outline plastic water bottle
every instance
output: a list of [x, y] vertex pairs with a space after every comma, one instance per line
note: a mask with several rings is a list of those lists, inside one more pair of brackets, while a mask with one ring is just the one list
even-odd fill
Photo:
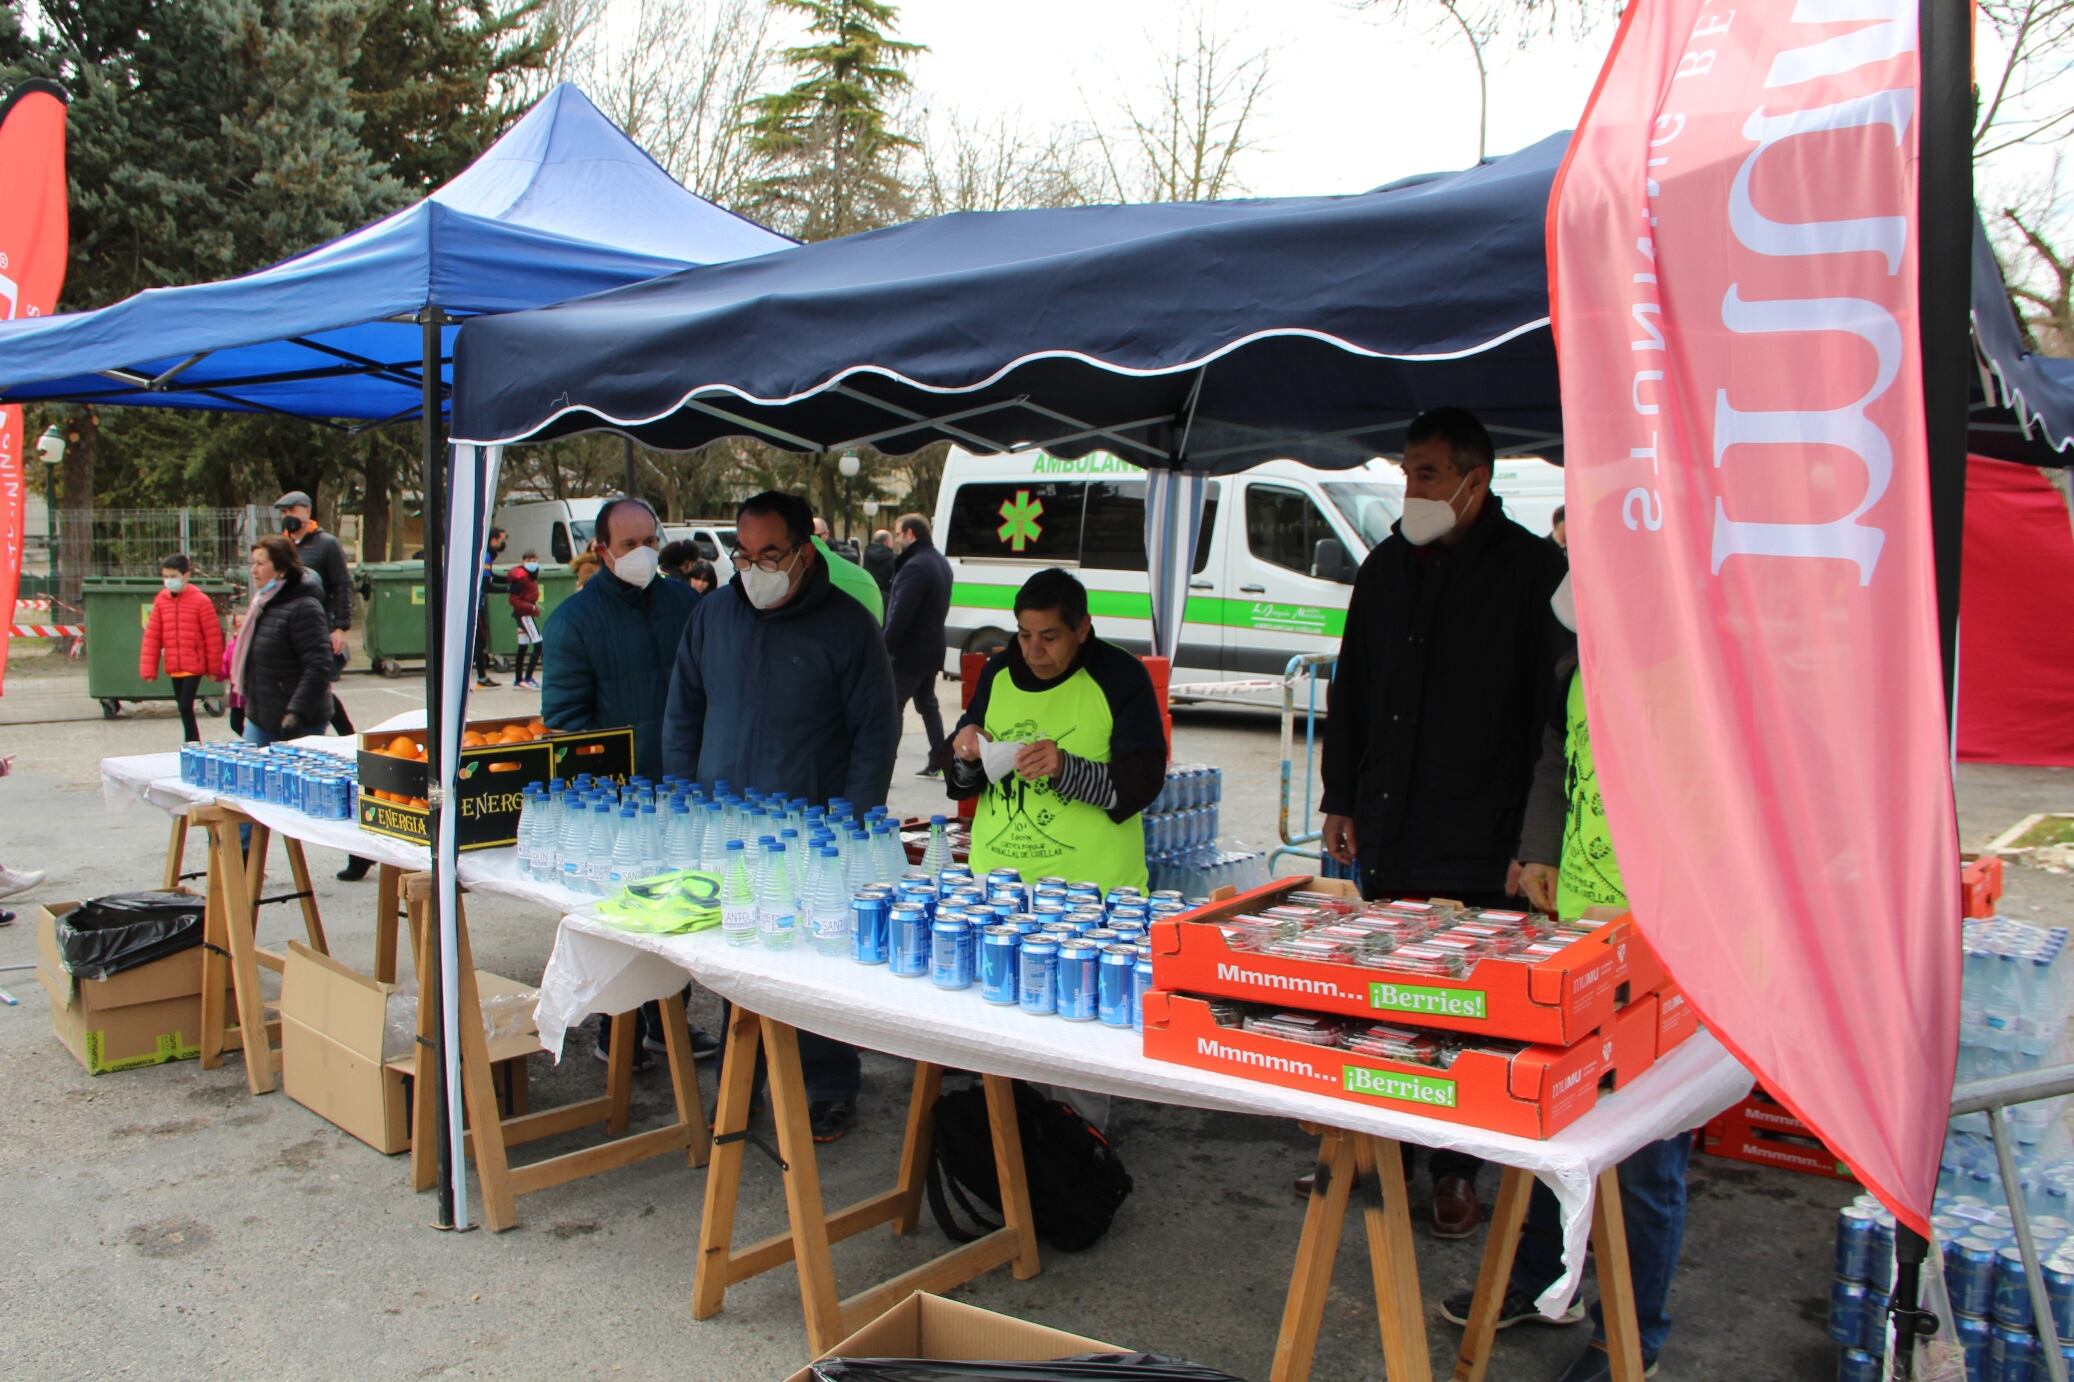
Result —
[[698, 817], [694, 816], [686, 799], [680, 796], [672, 799], [664, 831], [663, 844], [664, 865], [671, 869], [686, 869], [698, 867], [697, 823]]
[[796, 829], [788, 825], [778, 830], [778, 843], [783, 847], [791, 877], [795, 897], [804, 896], [805, 874], [809, 856]]
[[899, 836], [897, 823], [887, 818], [882, 818], [873, 825], [876, 883], [894, 884], [905, 872], [907, 867], [905, 848]]
[[704, 830], [700, 840], [699, 867], [709, 872], [722, 873], [727, 863], [726, 846], [730, 838], [726, 823], [727, 808], [724, 802], [710, 799], [705, 803], [702, 814], [705, 818]]
[[933, 879], [938, 878], [943, 870], [950, 867], [954, 863], [946, 832], [946, 818], [942, 815], [932, 815], [930, 819], [929, 834], [921, 862], [921, 868]]
[[869, 885], [875, 880], [869, 832], [860, 828], [851, 828], [848, 843], [843, 851], [845, 886], [847, 894], [853, 896], [858, 889]]
[[825, 846], [820, 852], [819, 865], [809, 903], [814, 947], [822, 954], [840, 956], [849, 954], [851, 913], [838, 849]]
[[582, 869], [584, 891], [600, 896], [609, 890], [613, 856], [617, 835], [614, 807], [603, 795], [592, 802], [590, 814], [590, 831]]
[[610, 864], [606, 879], [606, 892], [614, 892], [642, 876], [640, 815], [633, 805], [619, 807], [610, 856]]
[[538, 827], [540, 816], [537, 801], [538, 785], [529, 783], [522, 789], [522, 804], [516, 831], [516, 862], [521, 876], [533, 877], [535, 856], [539, 835]]
[[798, 913], [798, 894], [791, 881], [792, 875], [783, 844], [773, 842], [768, 849], [757, 898], [759, 935], [764, 947], [775, 950], [790, 950], [796, 937]]
[[583, 866], [588, 844], [588, 819], [582, 794], [568, 790], [558, 824], [554, 871], [562, 885], [574, 891], [582, 891]]
[[726, 841], [723, 850], [721, 898], [722, 929], [725, 940], [730, 946], [745, 947], [754, 943], [758, 935], [760, 922], [758, 900], [744, 844], [740, 840]]

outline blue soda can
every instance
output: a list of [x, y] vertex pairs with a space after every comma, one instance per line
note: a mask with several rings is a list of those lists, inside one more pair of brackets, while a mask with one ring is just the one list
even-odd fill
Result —
[[1115, 932], [1121, 943], [1134, 946], [1144, 942], [1148, 935], [1147, 927], [1134, 923], [1124, 922], [1113, 924], [1109, 929]]
[[2001, 1382], [2032, 1382], [2038, 1349], [2037, 1340], [2029, 1328], [2018, 1328], [1996, 1323], [1991, 1328], [1988, 1347], [1986, 1376]]
[[998, 924], [986, 927], [980, 939], [978, 966], [978, 975], [983, 997], [987, 1002], [1002, 1005], [1016, 1005], [1019, 1000], [1020, 973], [1018, 963], [1021, 935], [1013, 925]]
[[1074, 887], [1067, 890], [1065, 900], [1070, 906], [1079, 907], [1084, 906], [1103, 907], [1103, 898], [1099, 890], [1090, 888]]
[[1890, 1294], [1877, 1289], [1869, 1289], [1863, 1312], [1863, 1333], [1859, 1347], [1884, 1358], [1888, 1333]]
[[1079, 934], [1081, 939], [1102, 948], [1121, 943], [1121, 936], [1114, 930], [1105, 926], [1086, 929]]
[[1133, 991], [1131, 1010], [1131, 1024], [1134, 1030], [1143, 1031], [1143, 1009], [1145, 996], [1153, 989], [1153, 967], [1150, 958], [1140, 954], [1134, 958]]
[[989, 870], [987, 877], [990, 885], [999, 884], [1020, 887], [1023, 881], [1019, 870], [1012, 867], [1004, 866]]
[[986, 904], [986, 910], [994, 919], [996, 923], [1010, 923], [1021, 911], [1021, 902], [1019, 898], [998, 894]]
[[1947, 1261], [1947, 1284], [1953, 1308], [1956, 1313], [1985, 1317], [1990, 1313], [1992, 1305], [1995, 1252], [1991, 1244], [1975, 1236], [1968, 1236], [1955, 1242]]
[[1979, 1382], [1986, 1374], [1991, 1326], [1985, 1318], [1969, 1313], [1954, 1313], [1954, 1323], [1956, 1339], [1964, 1354], [1966, 1374], [1970, 1382]]
[[1018, 961], [1019, 977], [1018, 1004], [1026, 1013], [1051, 1014], [1056, 1011], [1056, 977], [1059, 946], [1057, 940], [1038, 934], [1025, 939], [1020, 948]]
[[1840, 1279], [1831, 1281], [1827, 1330], [1830, 1337], [1838, 1343], [1850, 1347], [1858, 1346], [1864, 1335], [1864, 1312], [1869, 1291], [1864, 1283]]
[[1098, 948], [1084, 940], [1071, 940], [1059, 944], [1056, 981], [1058, 1015], [1072, 1021], [1094, 1021], [1098, 1014]]
[[1056, 919], [1065, 916], [1069, 906], [1062, 900], [1039, 897], [1033, 901], [1030, 911], [1034, 915]]
[[1080, 935], [1080, 929], [1072, 922], [1060, 920], [1043, 921], [1040, 928], [1043, 933], [1059, 941], [1075, 939]]
[[1156, 904], [1166, 902], [1180, 904], [1185, 902], [1184, 896], [1181, 891], [1173, 889], [1162, 889], [1153, 891], [1147, 895], [1149, 903]]
[[1841, 1280], [1870, 1280], [1873, 1261], [1873, 1212], [1860, 1204], [1846, 1204], [1835, 1216], [1835, 1272]]
[[932, 941], [928, 911], [922, 904], [909, 901], [894, 903], [889, 909], [890, 944], [889, 953], [889, 967], [893, 974], [905, 977], [917, 977], [929, 973], [932, 956]]
[[1026, 936], [1041, 930], [1041, 923], [1034, 915], [1027, 913], [1019, 913], [1006, 923], [1015, 927], [1021, 935]]
[[2074, 1266], [2057, 1259], [2044, 1265], [2042, 1273], [2056, 1334], [2061, 1339], [2074, 1341]]
[[1837, 1382], [1881, 1382], [1882, 1372], [1882, 1359], [1864, 1348], [1845, 1348], [1839, 1355], [1836, 1377]]
[[2034, 1320], [2021, 1251], [2016, 1245], [1997, 1249], [1993, 1275], [1992, 1298], [1992, 1314], [1996, 1323], [2029, 1330]]
[[1111, 945], [1100, 952], [1097, 968], [1097, 1006], [1099, 1019], [1103, 1024], [1115, 1027], [1130, 1027], [1135, 1006], [1135, 969], [1137, 957], [1133, 948], [1122, 945]]
[[939, 919], [931, 925], [932, 942], [930, 976], [933, 984], [940, 989], [957, 990], [970, 987], [974, 981], [974, 968], [970, 946], [971, 927], [963, 919]]
[[1069, 896], [1069, 891], [1065, 884], [1041, 881], [1032, 890], [1033, 898], [1066, 901]]
[[257, 754], [239, 760], [236, 772], [236, 795], [250, 799], [263, 800], [265, 795], [264, 777], [266, 764]]
[[1062, 892], [1068, 886], [1068, 881], [1064, 876], [1054, 875], [1047, 875], [1035, 880], [1035, 885], [1041, 888], [1055, 888]]
[[851, 908], [853, 914], [852, 939], [853, 959], [860, 964], [875, 965], [888, 963], [890, 947], [891, 893], [883, 885], [859, 889], [853, 896]]
[[1892, 1215], [1882, 1208], [1874, 1211], [1867, 1280], [1875, 1289], [1885, 1289], [1892, 1282], [1894, 1262], [1895, 1221]]
[[1135, 903], [1120, 904], [1109, 908], [1109, 918], [1112, 924], [1119, 923], [1132, 923], [1143, 925], [1148, 922], [1150, 914], [1146, 906]]

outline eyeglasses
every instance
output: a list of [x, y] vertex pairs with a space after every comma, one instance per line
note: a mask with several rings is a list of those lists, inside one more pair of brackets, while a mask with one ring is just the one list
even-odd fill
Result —
[[782, 557], [754, 559], [741, 548], [737, 547], [730, 550], [730, 560], [737, 571], [745, 570], [752, 565], [767, 573], [777, 573], [784, 569], [797, 555], [800, 549], [796, 547]]

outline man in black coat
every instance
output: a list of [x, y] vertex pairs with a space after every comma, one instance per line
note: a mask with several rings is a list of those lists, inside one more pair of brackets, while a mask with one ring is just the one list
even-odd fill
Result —
[[912, 700], [921, 718], [929, 749], [928, 759], [918, 776], [939, 776], [946, 765], [946, 745], [935, 687], [942, 670], [947, 645], [946, 622], [952, 591], [952, 573], [947, 560], [933, 544], [929, 519], [913, 512], [899, 518], [894, 541], [898, 547], [883, 633], [893, 673], [896, 715], [901, 715]]
[[[274, 501], [284, 534], [295, 544], [300, 561], [322, 586], [322, 599], [328, 623], [331, 658], [330, 682], [337, 683], [347, 663], [346, 634], [351, 624], [353, 593], [346, 555], [338, 539], [323, 529], [314, 515], [312, 497], [305, 491], [289, 491]], [[341, 699], [334, 693], [330, 700], [330, 725], [338, 735], [352, 735], [356, 729]], [[336, 876], [343, 881], [356, 881], [364, 877], [372, 866], [369, 859], [354, 854]]]
[[892, 578], [897, 563], [897, 555], [893, 546], [892, 534], [888, 530], [880, 529], [873, 533], [869, 544], [863, 550], [860, 563], [879, 585], [882, 596], [890, 596]]
[[[1484, 426], [1465, 409], [1437, 407], [1415, 418], [1405, 434], [1405, 513], [1390, 536], [1370, 553], [1357, 574], [1330, 695], [1323, 778], [1324, 849], [1336, 862], [1353, 867], [1364, 898], [1444, 896], [1482, 907], [1514, 903], [1520, 867], [1514, 856], [1551, 696], [1549, 673], [1568, 642], [1548, 603], [1567, 568], [1562, 550], [1508, 518], [1492, 488], [1494, 449]], [[1474, 1158], [1435, 1151], [1432, 1227], [1438, 1237], [1464, 1238], [1478, 1226]]]

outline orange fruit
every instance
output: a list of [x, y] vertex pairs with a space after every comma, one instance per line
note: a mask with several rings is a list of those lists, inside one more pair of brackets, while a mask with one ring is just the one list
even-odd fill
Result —
[[425, 798], [413, 797], [408, 799], [408, 804], [413, 807], [422, 810], [429, 809], [429, 801]]
[[542, 719], [536, 717], [528, 722], [527, 728], [535, 738], [544, 737], [548, 731]]
[[392, 739], [387, 746], [385, 752], [392, 756], [403, 757], [415, 757], [418, 751], [417, 744], [407, 736], [399, 735]]
[[484, 734], [472, 730], [464, 732], [462, 743], [464, 748], [483, 746], [486, 741]]

